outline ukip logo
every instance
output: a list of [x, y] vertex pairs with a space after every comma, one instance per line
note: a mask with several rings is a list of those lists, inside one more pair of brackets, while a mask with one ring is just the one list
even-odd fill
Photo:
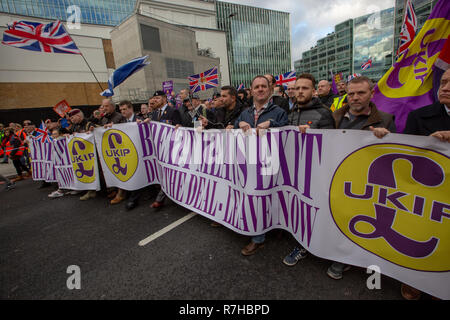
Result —
[[72, 165], [77, 180], [83, 183], [93, 183], [95, 180], [95, 160], [94, 145], [90, 142], [81, 138], [76, 137], [71, 139], [68, 145], [68, 149], [71, 155]]
[[393, 144], [380, 144], [362, 148], [351, 154], [340, 164], [332, 180], [330, 191], [330, 209], [334, 220], [340, 231], [352, 241], [364, 249], [384, 259], [401, 266], [422, 271], [444, 272], [450, 270], [450, 235], [448, 231], [450, 227], [450, 179], [449, 175], [450, 165], [449, 157], [433, 151], [410, 146]]
[[130, 138], [122, 131], [114, 129], [110, 129], [103, 134], [102, 143], [102, 152], [103, 158], [107, 166], [117, 179], [123, 182], [128, 181], [134, 174], [138, 165], [138, 157], [136, 149]]

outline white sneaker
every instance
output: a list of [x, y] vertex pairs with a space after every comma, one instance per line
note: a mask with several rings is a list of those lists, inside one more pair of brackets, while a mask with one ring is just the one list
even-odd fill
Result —
[[63, 193], [58, 190], [55, 191], [48, 195], [49, 198], [56, 198], [64, 196], [64, 193]]

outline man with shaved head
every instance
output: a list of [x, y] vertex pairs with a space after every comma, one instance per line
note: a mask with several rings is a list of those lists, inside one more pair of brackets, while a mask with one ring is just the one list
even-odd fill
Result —
[[321, 102], [329, 108], [330, 108], [333, 103], [335, 97], [332, 92], [331, 88], [331, 84], [326, 80], [323, 80], [319, 81], [317, 90], [318, 92], [318, 96]]
[[104, 115], [100, 122], [101, 125], [114, 124], [116, 124], [126, 122], [124, 118], [120, 113], [116, 112], [116, 107], [114, 103], [113, 103], [111, 99], [103, 99], [102, 104], [102, 106], [104, 109], [105, 114]]

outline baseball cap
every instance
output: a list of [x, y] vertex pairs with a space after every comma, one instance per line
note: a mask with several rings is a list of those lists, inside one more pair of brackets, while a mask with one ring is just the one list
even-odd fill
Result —
[[155, 94], [154, 92], [153, 97], [158, 96], [166, 96], [165, 92], [160, 90], [156, 91], [155, 90]]
[[82, 112], [81, 111], [80, 109], [74, 109], [69, 112], [68, 113], [69, 116], [73, 116]]

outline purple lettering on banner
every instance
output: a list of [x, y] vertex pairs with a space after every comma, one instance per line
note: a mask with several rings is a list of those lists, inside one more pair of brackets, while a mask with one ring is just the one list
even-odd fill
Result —
[[[309, 248], [311, 240], [314, 224], [312, 220], [311, 221], [312, 215], [312, 206], [309, 204], [303, 201], [301, 201], [301, 227], [302, 241], [304, 241], [305, 233], [307, 237], [307, 244]], [[314, 217], [316, 217], [318, 209], [320, 208], [315, 207], [315, 212]], [[305, 214], [306, 216], [306, 224], [305, 221]], [[305, 209], [306, 206], [306, 211]], [[306, 228], [306, 233], [305, 231]]]
[[[433, 204], [431, 216], [431, 220], [433, 220], [441, 223], [442, 221], [442, 217], [444, 217], [448, 219], [450, 218], [450, 204], [438, 202], [439, 201], [433, 201]], [[447, 214], [445, 211], [443, 210], [447, 210]]]
[[235, 147], [235, 158], [233, 163], [238, 163], [233, 166], [234, 170], [233, 171], [233, 183], [237, 185], [239, 183], [240, 187], [245, 188], [247, 181], [247, 170], [246, 149], [245, 136], [241, 134], [236, 136]]
[[[317, 141], [318, 151], [318, 160], [319, 164], [321, 163], [322, 145], [322, 134], [310, 134], [302, 134], [302, 155], [305, 156], [305, 171], [303, 191], [303, 196], [308, 197], [306, 198], [312, 199], [310, 194], [312, 171], [312, 162], [314, 146], [314, 141]], [[306, 141], [306, 147], [304, 146]]]
[[[287, 201], [285, 197], [283, 191], [278, 191], [277, 193], [281, 207], [281, 214], [280, 212], [278, 216], [279, 218], [282, 213], [284, 220], [284, 224], [287, 228], [289, 225], [289, 219], [290, 207], [288, 207], [288, 202], [291, 193], [288, 191], [285, 192], [288, 194], [287, 199], [288, 199]], [[283, 225], [280, 223], [280, 219], [278, 219], [278, 224], [276, 225]]]
[[157, 168], [158, 166], [155, 159], [143, 159], [147, 177], [147, 183], [151, 184], [156, 182], [160, 182], [160, 181]]
[[141, 144], [143, 152], [143, 158], [154, 155], [153, 154], [153, 144], [151, 139], [151, 135], [150, 126], [148, 123], [140, 123], [139, 125], [138, 123], [138, 128], [140, 139]]
[[368, 199], [372, 198], [373, 192], [373, 186], [370, 185], [366, 185], [365, 192], [365, 194], [364, 195], [360, 195], [354, 194], [351, 190], [352, 182], [345, 182], [344, 185], [344, 194], [348, 197], [358, 199]]
[[195, 196], [195, 191], [197, 188], [197, 177], [193, 175], [190, 175], [189, 185], [188, 186], [188, 190], [186, 194], [185, 200], [183, 202], [190, 206], [191, 206]]
[[46, 150], [45, 149], [46, 158], [44, 158], [48, 161], [52, 161], [52, 153], [53, 143], [45, 143], [44, 146]]
[[249, 232], [249, 230], [244, 208], [244, 198], [241, 192], [229, 186], [228, 191], [227, 201], [225, 213], [223, 220], [226, 223], [233, 226], [235, 228], [242, 231]]

